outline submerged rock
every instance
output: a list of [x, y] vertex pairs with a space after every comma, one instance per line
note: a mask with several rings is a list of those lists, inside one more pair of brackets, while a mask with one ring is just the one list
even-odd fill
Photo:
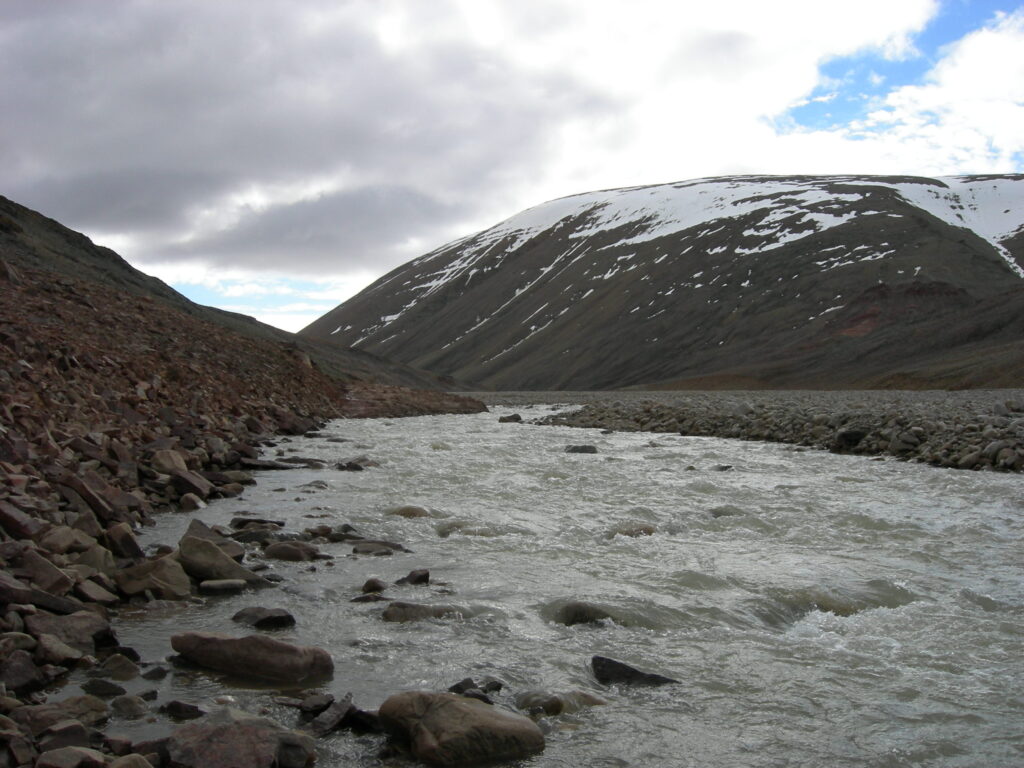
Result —
[[491, 762], [523, 759], [543, 751], [545, 744], [543, 733], [533, 721], [521, 715], [469, 698], [448, 693], [409, 691], [391, 696], [380, 706], [379, 717], [384, 729], [395, 740], [409, 747], [414, 757], [434, 765], [443, 766], [471, 765]]
[[464, 609], [454, 605], [434, 604], [420, 604], [401, 601], [392, 601], [382, 614], [382, 619], [387, 622], [401, 623], [434, 618], [448, 618], [461, 617], [465, 613]]
[[602, 656], [596, 655], [592, 657], [591, 663], [596, 679], [603, 684], [619, 683], [632, 685], [657, 686], [679, 683], [677, 680], [653, 673], [643, 672], [624, 663]]
[[240, 610], [232, 616], [232, 620], [261, 629], [282, 628], [294, 626], [296, 621], [293, 615], [285, 609], [279, 608], [270, 608], [251, 606]]

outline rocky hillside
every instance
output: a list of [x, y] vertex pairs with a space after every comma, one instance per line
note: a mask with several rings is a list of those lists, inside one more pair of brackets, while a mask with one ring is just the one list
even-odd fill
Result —
[[457, 241], [402, 266], [300, 332], [306, 338], [332, 339], [441, 374], [493, 389], [708, 388], [1016, 387], [1024, 376], [1024, 176], [980, 176], [941, 178], [845, 176], [841, 177], [728, 177], [576, 195], [534, 207], [488, 230]]
[[373, 381], [423, 389], [458, 389], [457, 383], [449, 380], [442, 381], [432, 374], [384, 359], [365, 351], [352, 349], [334, 339], [324, 340], [302, 338], [261, 323], [250, 317], [196, 304], [157, 279], [135, 269], [112, 250], [96, 245], [84, 235], [67, 228], [53, 220], [0, 196], [0, 257], [17, 268], [41, 267], [64, 277], [101, 284], [124, 294], [151, 298], [171, 306], [181, 312], [248, 337], [291, 345], [310, 357], [320, 369], [341, 382]]

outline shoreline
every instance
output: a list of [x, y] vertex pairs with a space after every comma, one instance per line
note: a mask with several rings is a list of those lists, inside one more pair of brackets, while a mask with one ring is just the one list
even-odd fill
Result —
[[989, 390], [862, 390], [818, 391], [806, 390], [702, 392], [684, 391], [660, 392], [617, 391], [605, 392], [486, 392], [468, 393], [489, 405], [568, 404], [581, 406], [575, 412], [547, 416], [536, 423], [576, 427], [649, 432], [783, 443], [839, 453], [890, 457], [944, 468], [1024, 472], [1024, 389]]

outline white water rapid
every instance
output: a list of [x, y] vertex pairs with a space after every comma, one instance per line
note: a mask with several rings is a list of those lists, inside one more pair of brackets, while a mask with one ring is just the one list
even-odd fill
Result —
[[[289, 531], [348, 522], [364, 535], [401, 542], [413, 551], [388, 557], [351, 556], [351, 544], [320, 544], [334, 564], [270, 563], [285, 578], [280, 588], [123, 613], [114, 626], [123, 644], [134, 646], [148, 662], [171, 655], [169, 635], [188, 629], [244, 634], [229, 617], [249, 604], [288, 608], [299, 622], [275, 637], [329, 649], [336, 663], [334, 679], [322, 689], [340, 695], [351, 690], [359, 707], [373, 710], [391, 693], [416, 688], [442, 690], [467, 676], [502, 680], [497, 706], [508, 706], [522, 690], [588, 691], [608, 703], [545, 719], [547, 750], [522, 765], [724, 768], [802, 766], [1007, 766], [1024, 764], [1024, 489], [1019, 475], [954, 471], [749, 442], [497, 423], [508, 407], [477, 415], [332, 422], [323, 434], [353, 442], [298, 437], [277, 446], [288, 455], [338, 461], [365, 454], [381, 466], [361, 472], [304, 469], [263, 473], [241, 498], [216, 502], [193, 516], [223, 525], [241, 511], [287, 521]], [[161, 701], [178, 698], [210, 707], [224, 695], [293, 727], [296, 712], [272, 703], [279, 690], [237, 687], [198, 670], [175, 670], [162, 682], [135, 681], [133, 690], [156, 686]], [[459, 605], [465, 617], [390, 625], [379, 618], [385, 603], [350, 603], [371, 575], [391, 583], [414, 568], [430, 569], [430, 586], [390, 586], [385, 595], [401, 600]], [[382, 737], [338, 732], [321, 741], [320, 768], [376, 765]], [[661, 688], [602, 687], [588, 668], [592, 654], [605, 655], [681, 681]], [[559, 624], [559, 608], [572, 599], [595, 603], [615, 618], [594, 624]], [[190, 516], [165, 514], [142, 542], [175, 544]], [[110, 734], [166, 733], [166, 723], [112, 722]], [[386, 512], [410, 503], [429, 509], [429, 517], [406, 518]], [[565, 454], [569, 444], [593, 444], [597, 454]], [[538, 406], [518, 410], [528, 419], [551, 411]]]

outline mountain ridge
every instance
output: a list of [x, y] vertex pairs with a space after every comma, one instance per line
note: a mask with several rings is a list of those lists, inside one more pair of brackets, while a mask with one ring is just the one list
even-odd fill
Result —
[[[300, 332], [300, 336], [328, 337], [432, 371], [496, 389], [599, 389], [693, 385], [716, 378], [741, 378], [757, 388], [836, 388], [890, 386], [893, 381], [915, 382], [915, 386], [971, 386], [1010, 379], [1023, 369], [1012, 334], [1001, 328], [972, 341], [971, 313], [980, 307], [996, 314], [996, 326], [1014, 326], [1024, 282], [1024, 175], [938, 177], [855, 176], [723, 177], [574, 195], [532, 207], [484, 231], [453, 241], [395, 270]], [[953, 354], [937, 360], [932, 347], [950, 346], [946, 337], [967, 338], [978, 371], [965, 376]], [[870, 292], [879, 283], [891, 289], [884, 297]]]

